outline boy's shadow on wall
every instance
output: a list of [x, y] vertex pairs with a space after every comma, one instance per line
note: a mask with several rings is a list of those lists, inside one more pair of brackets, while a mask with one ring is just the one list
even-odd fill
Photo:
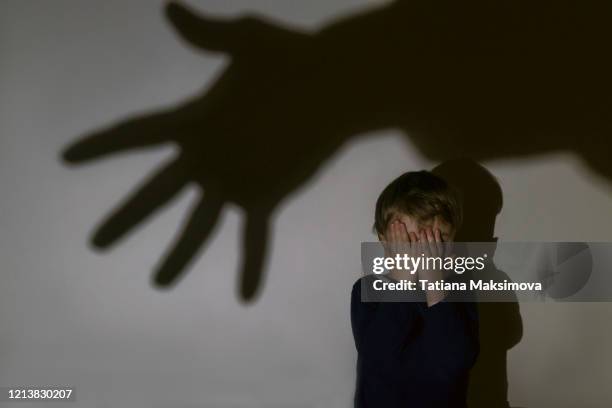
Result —
[[252, 16], [225, 21], [202, 17], [173, 2], [165, 8], [168, 19], [182, 37], [195, 48], [227, 55], [230, 63], [212, 85], [189, 101], [162, 111], [128, 119], [82, 138], [62, 152], [67, 163], [79, 163], [121, 152], [173, 143], [179, 147], [179, 155], [157, 171], [99, 227], [91, 240], [96, 248], [107, 248], [170, 201], [187, 184], [196, 183], [203, 191], [177, 240], [157, 268], [154, 281], [163, 287], [175, 282], [208, 239], [226, 202], [242, 207], [245, 215], [240, 293], [242, 299], [252, 299], [260, 286], [274, 210], [282, 200], [311, 180], [324, 161], [357, 135], [385, 128], [400, 128], [420, 153], [432, 160], [440, 161], [459, 156], [483, 160], [525, 156], [557, 151], [572, 151], [597, 173], [612, 180], [612, 163], [609, 159], [608, 134], [612, 128], [609, 112], [612, 102], [609, 49], [611, 6], [605, 1], [560, 2], [549, 0], [480, 0], [458, 1], [402, 0], [337, 20], [312, 33], [290, 28]]
[[[470, 376], [470, 384], [468, 394], [468, 407], [473, 408], [509, 408], [508, 400], [507, 351], [520, 342], [523, 333], [522, 320], [516, 295], [512, 290], [495, 294], [496, 298], [503, 295], [504, 302], [478, 302], [480, 341], [480, 354]], [[503, 204], [502, 190], [495, 177], [482, 166], [472, 160], [458, 159], [447, 161], [434, 168], [433, 172], [441, 177], [458, 190], [463, 200], [464, 221], [456, 237], [456, 241], [465, 242], [496, 242], [497, 238], [494, 234], [496, 218], [501, 211]], [[478, 278], [486, 281], [491, 280], [498, 282], [512, 281], [506, 273], [498, 269], [493, 264], [482, 272], [478, 272]]]

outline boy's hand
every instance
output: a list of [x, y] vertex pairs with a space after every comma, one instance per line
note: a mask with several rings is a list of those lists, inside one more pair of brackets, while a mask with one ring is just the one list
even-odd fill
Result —
[[398, 220], [390, 222], [385, 235], [385, 239], [384, 244], [385, 244], [386, 256], [393, 257], [397, 254], [402, 254], [406, 249], [408, 243], [408, 247], [411, 241], [405, 224]]
[[[409, 258], [422, 256], [423, 251], [423, 244], [420, 240], [418, 235], [414, 232], [409, 232], [405, 224], [399, 220], [395, 220], [390, 223], [388, 227], [384, 242], [385, 250], [385, 256], [394, 258], [398, 255], [403, 258], [406, 254]], [[407, 269], [399, 269], [395, 268], [388, 274], [391, 278], [399, 280], [404, 279], [415, 280], [417, 275], [415, 271]]]
[[450, 243], [443, 241], [440, 229], [426, 228], [420, 230], [418, 234], [414, 232], [408, 232], [406, 225], [398, 219], [389, 224], [387, 231], [384, 237], [384, 244], [386, 256], [393, 257], [398, 254], [402, 255], [407, 254], [412, 257], [417, 257], [423, 255], [426, 257], [442, 257], [449, 256], [451, 247]]
[[[440, 229], [425, 228], [420, 230], [418, 234], [414, 232], [408, 232], [405, 224], [399, 220], [395, 220], [389, 224], [387, 231], [384, 238], [385, 256], [394, 258], [398, 254], [403, 257], [404, 253], [410, 257], [424, 257], [423, 262], [428, 258], [433, 257], [439, 257], [443, 258], [449, 255], [451, 247], [449, 243], [443, 241]], [[418, 279], [433, 282], [443, 279], [443, 271], [421, 267], [418, 271]], [[393, 279], [400, 280], [404, 279], [409, 280], [415, 280], [417, 276], [413, 271], [397, 268], [390, 271], [389, 276]], [[432, 306], [445, 298], [446, 292], [442, 290], [426, 290], [426, 297], [428, 306]]]
[[[388, 225], [383, 244], [385, 249], [385, 256], [388, 257], [394, 258], [398, 255], [403, 256], [405, 253], [412, 257], [411, 250], [412, 239], [404, 223], [398, 220], [394, 220]], [[414, 278], [415, 275], [404, 269], [399, 269], [395, 268], [389, 272], [388, 276], [396, 280], [409, 279]]]
[[422, 252], [426, 257], [446, 257], [451, 256], [452, 248], [452, 242], [445, 242], [439, 229], [435, 228], [427, 228], [419, 231], [418, 238]]
[[[425, 257], [438, 257], [442, 258], [444, 263], [444, 257], [448, 256], [451, 247], [441, 239], [441, 233], [439, 229], [434, 229], [428, 228], [420, 231], [419, 234], [419, 241]], [[439, 270], [427, 268], [421, 268], [418, 274], [420, 279], [424, 279], [430, 282], [434, 282], [442, 280], [444, 276], [442, 270]], [[426, 293], [427, 302], [428, 306], [432, 306], [442, 300], [446, 297], [446, 292], [442, 290], [427, 290]]]

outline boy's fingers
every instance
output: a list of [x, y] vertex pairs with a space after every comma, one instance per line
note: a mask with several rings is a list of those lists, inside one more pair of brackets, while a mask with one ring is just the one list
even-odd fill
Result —
[[391, 229], [390, 225], [391, 224], [387, 225], [383, 238], [384, 240], [384, 246], [387, 252], [390, 254], [392, 250], [390, 243], [391, 239]]
[[409, 252], [407, 253], [411, 256], [414, 251], [414, 250], [416, 243], [413, 238], [410, 232], [406, 231], [407, 235], [407, 249]]
[[402, 222], [398, 221], [396, 224], [396, 239], [397, 253], [400, 254], [404, 252], [404, 243], [405, 241], [403, 231], [404, 227]]
[[420, 230], [419, 233], [419, 240], [423, 245], [424, 248], [426, 248], [428, 240], [426, 234], [424, 230]]
[[441, 237], [441, 233], [439, 229], [435, 229], [434, 236], [436, 243], [437, 255], [440, 256], [444, 255], [444, 244]]
[[397, 253], [397, 226], [396, 221], [393, 221], [390, 226], [390, 235], [389, 239], [391, 244], [391, 248], [393, 252], [393, 253]]
[[437, 255], [437, 248], [435, 244], [435, 238], [433, 232], [431, 228], [426, 228], [425, 233], [427, 238], [429, 250], [429, 254], [435, 256]]
[[399, 234], [399, 238], [400, 238], [402, 242], [409, 242], [410, 240], [408, 234], [407, 228], [406, 228], [405, 224], [400, 222], [399, 224], [398, 222]]
[[415, 232], [416, 237], [419, 244], [419, 248], [422, 249], [423, 247], [423, 241], [421, 231], [417, 231], [419, 232]]
[[426, 232], [424, 228], [419, 231], [419, 239], [421, 244], [421, 248], [424, 252], [425, 256], [429, 256], [429, 245]]
[[414, 232], [409, 232], [408, 234], [410, 241], [410, 254], [413, 255], [415, 254], [418, 249], [419, 244], [418, 242], [418, 238]]
[[402, 221], [400, 225], [401, 251], [402, 255], [409, 254], [411, 249], [411, 242], [409, 234], [406, 226]]

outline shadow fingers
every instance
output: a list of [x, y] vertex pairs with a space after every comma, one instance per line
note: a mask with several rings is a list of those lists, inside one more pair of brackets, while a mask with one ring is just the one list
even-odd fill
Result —
[[62, 158], [66, 163], [77, 164], [105, 157], [112, 154], [140, 148], [152, 147], [170, 141], [170, 136], [176, 133], [178, 122], [175, 112], [163, 112], [126, 120], [108, 129], [93, 133], [72, 144], [62, 152]]
[[231, 55], [242, 54], [254, 50], [286, 48], [288, 42], [294, 44], [310, 37], [308, 34], [259, 17], [251, 16], [246, 16], [235, 19], [229, 19], [213, 18], [193, 11], [187, 7], [175, 2], [171, 2], [166, 6], [165, 13], [171, 24], [183, 39], [194, 46], [209, 51], [227, 53]]
[[151, 177], [102, 223], [92, 237], [92, 244], [99, 248], [107, 248], [115, 243], [126, 234], [174, 198], [187, 183], [189, 179], [184, 173], [184, 169], [178, 159], [162, 168]]
[[164, 287], [175, 283], [180, 274], [185, 270], [196, 255], [206, 242], [218, 220], [224, 201], [214, 193], [208, 190], [204, 193], [204, 197], [196, 204], [178, 237], [157, 269], [154, 276], [154, 283], [158, 286]]
[[244, 233], [242, 266], [240, 273], [240, 295], [242, 299], [248, 301], [253, 300], [261, 284], [266, 257], [269, 238], [269, 225], [270, 219], [268, 211], [247, 211], [246, 214]]

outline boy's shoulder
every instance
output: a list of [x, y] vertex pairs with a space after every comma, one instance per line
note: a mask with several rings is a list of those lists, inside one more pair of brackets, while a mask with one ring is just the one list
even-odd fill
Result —
[[397, 283], [399, 282], [382, 274], [369, 274], [360, 277], [353, 283], [352, 290], [352, 295], [353, 299], [359, 299], [366, 302], [373, 303], [383, 302], [402, 303], [422, 303], [426, 301], [425, 292], [418, 287], [414, 290], [390, 290], [379, 284], [374, 284], [378, 281]]
[[364, 302], [372, 303], [385, 302], [398, 302], [407, 301], [411, 302], [416, 301], [413, 292], [382, 290], [379, 281], [388, 282], [396, 282], [384, 275], [376, 274], [370, 274], [359, 277], [354, 283], [352, 287], [352, 295], [353, 299], [359, 299]]
[[371, 286], [376, 279], [381, 279], [380, 275], [368, 274], [370, 275], [365, 275], [360, 277], [353, 283], [352, 288], [352, 292], [355, 293], [361, 293], [361, 291], [364, 286], [365, 285], [369, 285], [365, 287], [371, 287]]

